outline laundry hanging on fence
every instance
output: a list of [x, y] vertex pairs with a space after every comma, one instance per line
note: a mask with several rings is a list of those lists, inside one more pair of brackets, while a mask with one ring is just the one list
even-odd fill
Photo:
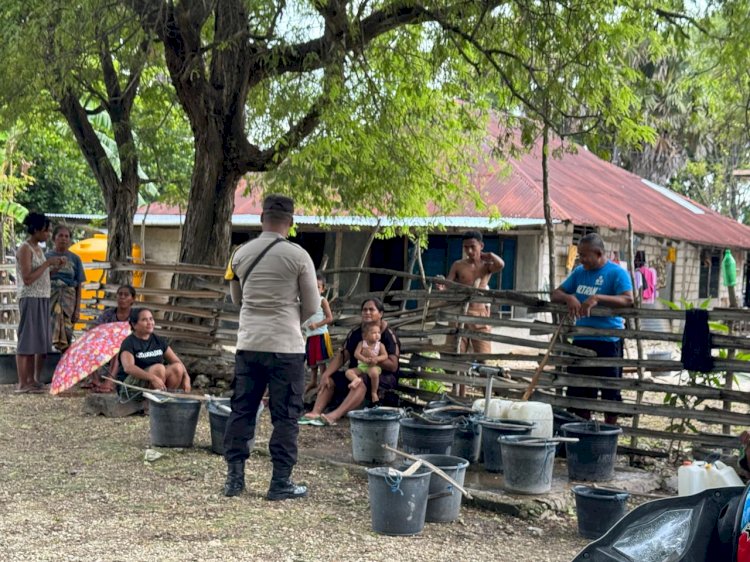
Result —
[[710, 372], [714, 367], [714, 360], [711, 354], [711, 336], [708, 323], [708, 311], [701, 309], [685, 310], [685, 324], [682, 341], [681, 361], [684, 369], [692, 371]]

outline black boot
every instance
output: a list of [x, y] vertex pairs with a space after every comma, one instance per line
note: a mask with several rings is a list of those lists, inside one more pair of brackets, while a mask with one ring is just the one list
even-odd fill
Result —
[[302, 498], [307, 496], [307, 487], [303, 485], [296, 485], [289, 477], [281, 479], [274, 478], [271, 482], [266, 498], [267, 500], [274, 501]]
[[224, 496], [231, 497], [239, 495], [245, 488], [245, 461], [236, 461], [227, 464], [227, 476], [223, 491]]

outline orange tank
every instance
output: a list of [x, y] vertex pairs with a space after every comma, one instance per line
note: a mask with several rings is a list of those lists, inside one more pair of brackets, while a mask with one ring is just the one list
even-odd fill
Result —
[[[79, 256], [84, 264], [88, 263], [101, 262], [106, 261], [107, 253], [107, 242], [108, 238], [106, 234], [95, 234], [92, 238], [88, 238], [80, 241], [72, 245], [69, 250]], [[85, 269], [86, 283], [96, 282], [106, 283], [106, 272], [101, 269]], [[82, 300], [105, 297], [102, 291], [98, 292], [84, 289], [82, 292]], [[139, 261], [142, 257], [141, 246], [134, 244], [132, 247], [132, 254], [134, 261]], [[136, 272], [133, 277], [133, 287], [141, 287], [143, 282], [143, 272]], [[88, 319], [84, 317], [81, 319]]]

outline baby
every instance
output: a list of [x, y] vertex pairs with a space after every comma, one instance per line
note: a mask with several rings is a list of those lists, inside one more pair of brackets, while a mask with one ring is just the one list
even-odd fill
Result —
[[349, 369], [344, 373], [350, 382], [348, 386], [351, 389], [357, 388], [362, 382], [360, 375], [362, 373], [367, 374], [371, 382], [371, 402], [376, 406], [379, 400], [378, 396], [379, 380], [381, 369], [378, 365], [388, 358], [387, 349], [380, 343], [381, 335], [381, 330], [380, 325], [374, 324], [363, 328], [362, 335], [364, 339], [358, 344], [354, 354], [359, 363], [357, 367]]

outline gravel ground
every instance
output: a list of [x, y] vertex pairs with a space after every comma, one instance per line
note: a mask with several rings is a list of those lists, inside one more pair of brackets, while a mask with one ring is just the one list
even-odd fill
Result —
[[[202, 410], [194, 449], [158, 449], [164, 456], [149, 463], [143, 457], [149, 446], [148, 417], [141, 416], [118, 419], [82, 416], [83, 395], [56, 398], [48, 395], [13, 395], [11, 386], [0, 386], [0, 557], [3, 561], [134, 560], [184, 561], [191, 560], [344, 561], [452, 561], [457, 560], [568, 561], [587, 543], [577, 535], [575, 515], [549, 515], [531, 522], [465, 507], [459, 520], [451, 524], [427, 524], [423, 533], [412, 537], [385, 537], [372, 533], [366, 481], [348, 470], [302, 457], [295, 471], [295, 478], [312, 486], [309, 499], [274, 503], [263, 500], [270, 474], [270, 463], [266, 455], [254, 453], [247, 465], [248, 491], [237, 499], [220, 496], [225, 466], [221, 458], [211, 453], [208, 415]], [[318, 428], [303, 427], [302, 443], [337, 437]], [[257, 441], [262, 443], [270, 433], [268, 414], [264, 413]]]

